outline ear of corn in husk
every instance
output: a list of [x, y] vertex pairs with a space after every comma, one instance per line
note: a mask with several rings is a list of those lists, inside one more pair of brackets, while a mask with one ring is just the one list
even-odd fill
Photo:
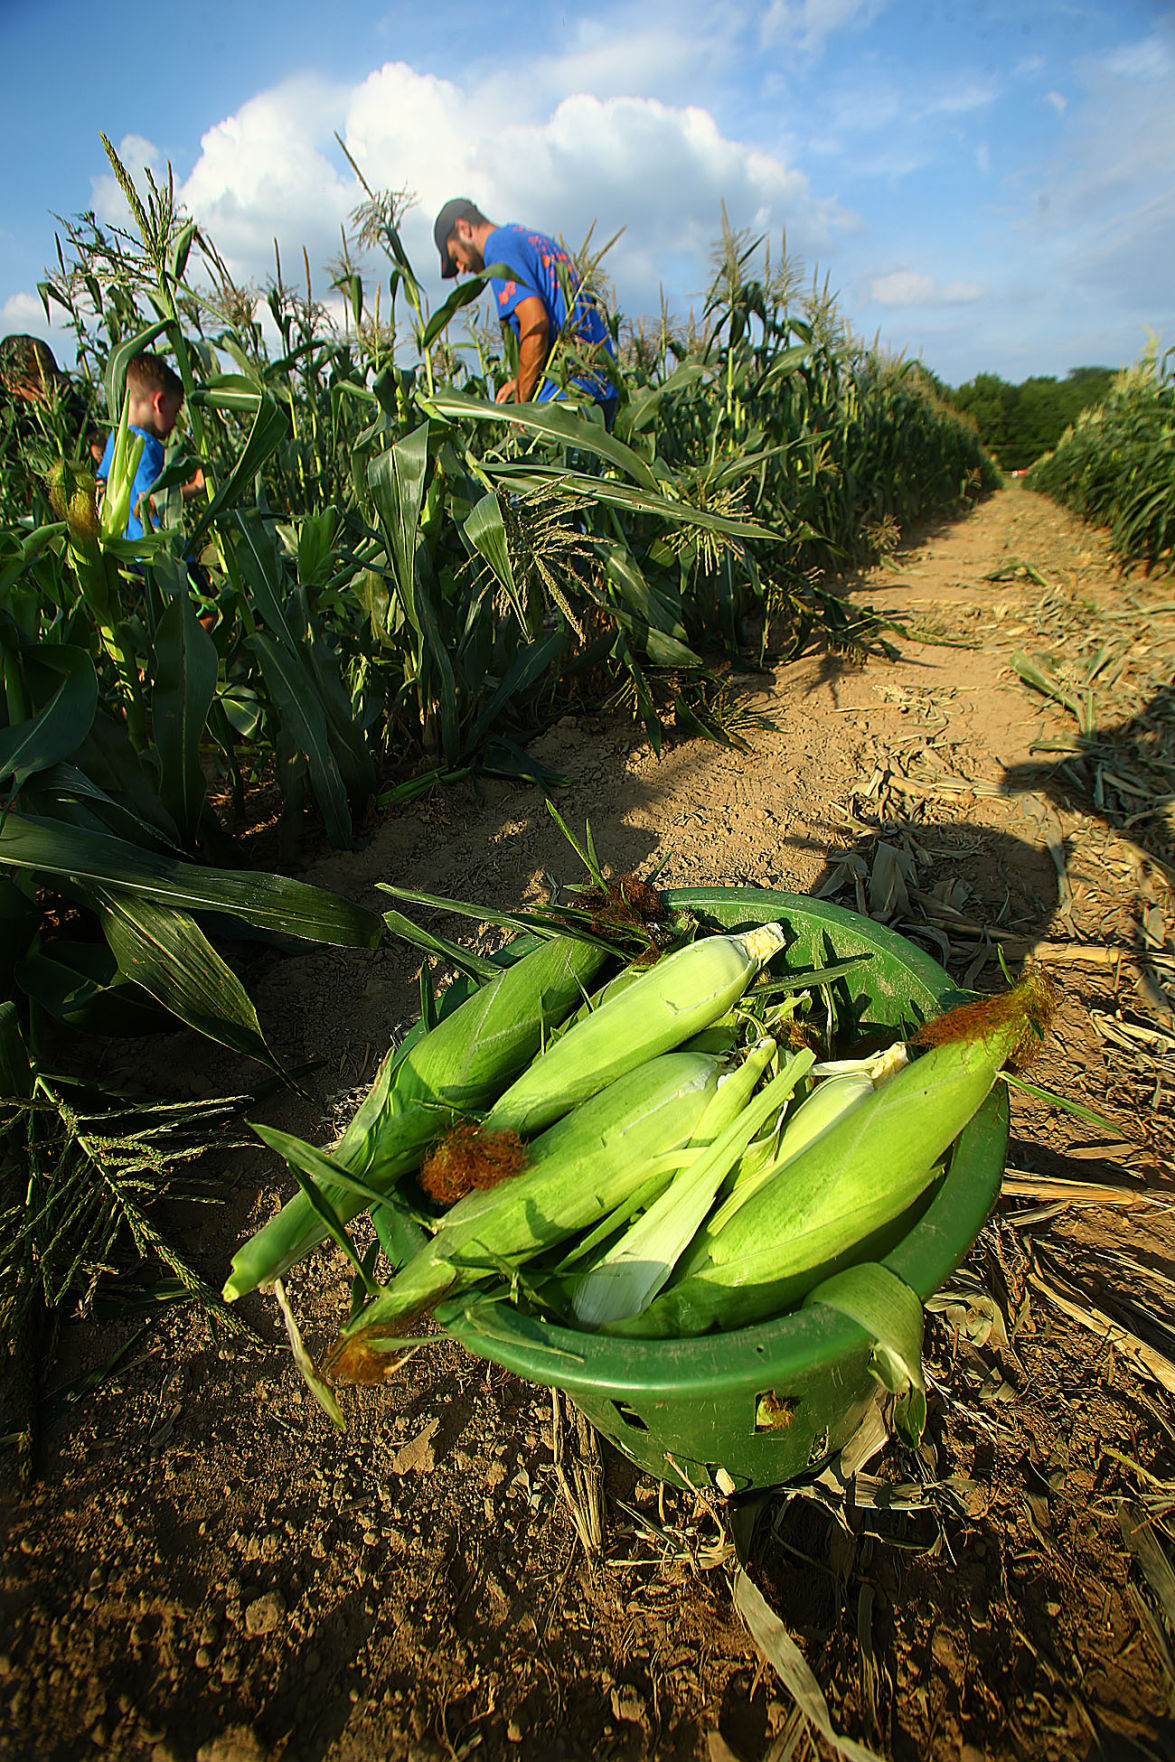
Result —
[[129, 422], [130, 397], [128, 392], [124, 397], [123, 406], [114, 442], [99, 519], [101, 533], [104, 538], [123, 538], [129, 517], [135, 477], [146, 444], [143, 436], [131, 430]]
[[774, 1040], [766, 1036], [718, 1089], [694, 1137], [706, 1147], [580, 1281], [571, 1304], [576, 1319], [582, 1326], [595, 1329], [642, 1310], [669, 1279], [678, 1260], [698, 1230], [727, 1174], [767, 1119], [780, 1113], [811, 1060], [811, 1052], [788, 1058], [782, 1071], [752, 1100], [754, 1088], [778, 1050]]
[[705, 937], [664, 957], [632, 983], [617, 991], [551, 1045], [494, 1104], [484, 1122], [487, 1131], [514, 1130], [527, 1137], [551, 1124], [564, 1113], [639, 1064], [675, 1048], [725, 1014], [771, 957], [786, 944], [786, 932], [774, 922], [738, 935]]
[[908, 1062], [905, 1045], [901, 1042], [867, 1058], [813, 1064], [809, 1074], [823, 1077], [787, 1118], [783, 1132], [773, 1156], [763, 1147], [740, 1168], [731, 1189], [711, 1222], [712, 1230], [722, 1230], [768, 1175], [775, 1175], [876, 1087]]
[[333, 1376], [356, 1381], [381, 1381], [407, 1326], [442, 1299], [509, 1268], [520, 1266], [579, 1230], [591, 1227], [645, 1180], [650, 1159], [687, 1143], [717, 1087], [719, 1062], [702, 1054], [665, 1053], [622, 1076], [531, 1141], [528, 1170], [490, 1190], [471, 1194], [451, 1209], [433, 1240], [396, 1275], [377, 1298], [347, 1327], [327, 1366]]
[[927, 1052], [873, 1091], [787, 1163], [771, 1170], [751, 1197], [722, 1228], [707, 1226], [684, 1259], [678, 1277], [642, 1314], [614, 1325], [615, 1332], [648, 1337], [678, 1337], [747, 1325], [785, 1310], [823, 1277], [854, 1261], [868, 1258], [878, 1239], [925, 1192], [939, 1161], [984, 1100], [1004, 1063], [1021, 1055], [1026, 1041], [1041, 1031], [1051, 1011], [1051, 997], [1042, 982], [1030, 976], [1007, 995], [955, 1011], [924, 1029], [922, 1038], [934, 1041]]
[[[334, 1161], [374, 1190], [384, 1193], [419, 1163], [426, 1147], [443, 1132], [456, 1113], [486, 1107], [534, 1056], [547, 1029], [581, 1000], [583, 989], [607, 958], [605, 950], [577, 938], [553, 936], [502, 971], [403, 1052], [389, 1054], [336, 1150]], [[228, 1302], [279, 1276], [326, 1236], [326, 1226], [301, 1191], [236, 1253], [223, 1295]], [[319, 1160], [299, 1155], [299, 1139], [258, 1126], [258, 1134], [313, 1179], [321, 1170]], [[324, 1193], [340, 1222], [346, 1223], [366, 1207], [363, 1196], [332, 1185]]]

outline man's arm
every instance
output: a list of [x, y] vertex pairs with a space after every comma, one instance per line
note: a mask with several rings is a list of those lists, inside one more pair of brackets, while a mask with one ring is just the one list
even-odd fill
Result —
[[542, 300], [536, 295], [521, 300], [515, 309], [519, 327], [519, 370], [517, 379], [510, 381], [498, 391], [497, 403], [530, 401], [538, 388], [551, 346], [550, 324]]

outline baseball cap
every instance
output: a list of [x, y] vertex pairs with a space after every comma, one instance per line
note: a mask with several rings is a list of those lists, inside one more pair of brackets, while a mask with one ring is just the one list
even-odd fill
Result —
[[449, 258], [447, 242], [458, 220], [465, 219], [475, 223], [483, 218], [475, 203], [466, 198], [454, 198], [447, 201], [438, 214], [434, 226], [434, 239], [441, 258], [441, 273], [443, 280], [457, 277], [457, 268]]

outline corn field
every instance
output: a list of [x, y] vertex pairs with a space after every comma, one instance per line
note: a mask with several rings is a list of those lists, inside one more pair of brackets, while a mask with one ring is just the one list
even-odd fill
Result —
[[[829, 574], [877, 561], [921, 515], [964, 506], [998, 481], [971, 425], [944, 406], [916, 365], [889, 359], [855, 339], [828, 292], [725, 226], [701, 317], [612, 328], [619, 352], [620, 409], [613, 433], [573, 402], [499, 407], [494, 394], [517, 368], [500, 336], [470, 318], [476, 279], [432, 310], [400, 239], [404, 197], [366, 188], [330, 283], [341, 323], [315, 293], [305, 258], [295, 280], [278, 258], [265, 290], [236, 284], [211, 239], [178, 209], [170, 182], [136, 187], [107, 144], [135, 224], [125, 231], [84, 215], [66, 225], [41, 293], [76, 341], [76, 372], [29, 402], [0, 401], [0, 1035], [2, 1320], [10, 1333], [39, 1281], [49, 1307], [110, 1258], [119, 1231], [147, 1253], [146, 1197], [167, 1179], [155, 1129], [178, 1140], [201, 1120], [128, 1124], [128, 1099], [64, 1089], [50, 1068], [69, 1032], [139, 1034], [185, 1024], [282, 1075], [242, 980], [215, 945], [226, 933], [288, 946], [290, 937], [372, 947], [384, 932], [377, 915], [286, 877], [241, 870], [228, 826], [246, 820], [258, 786], [277, 787], [286, 857], [309, 808], [334, 847], [354, 846], [373, 813], [471, 771], [557, 784], [525, 750], [531, 735], [570, 709], [601, 706], [635, 716], [655, 750], [672, 734], [737, 741], [742, 711], [724, 676], [797, 655], [813, 640], [860, 653], [879, 639], [876, 621], [849, 610], [825, 585]], [[128, 361], [143, 350], [169, 356], [184, 386], [184, 412], [152, 494], [157, 529], [132, 542], [102, 519], [89, 449], [120, 421]], [[79, 1214], [63, 1237], [54, 1168], [76, 1173]], [[547, 370], [566, 384], [577, 362], [560, 344]], [[180, 494], [200, 467], [202, 500]], [[86, 1200], [96, 1168], [106, 1202]]]
[[1118, 376], [1104, 404], [1083, 413], [1075, 425], [1065, 432], [1055, 450], [1038, 461], [1025, 478], [1029, 487], [1046, 494], [1089, 521], [1109, 528], [1110, 542], [1122, 563], [1171, 568], [1175, 555], [1175, 348], [1161, 355], [1153, 344], [1134, 366]]

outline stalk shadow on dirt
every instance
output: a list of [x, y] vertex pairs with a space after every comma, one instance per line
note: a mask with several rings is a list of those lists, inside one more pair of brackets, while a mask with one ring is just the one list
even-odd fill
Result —
[[[1145, 865], [1157, 871], [1170, 890], [1175, 882], [1175, 685], [1158, 691], [1138, 714], [1125, 721], [1077, 732], [1062, 757], [1053, 762], [1030, 762], [1005, 768], [1000, 787], [1007, 794], [1038, 793], [1060, 808], [1079, 809], [1134, 845]], [[1165, 937], [1153, 919], [1148, 922], [1148, 883], [1144, 880], [1134, 900], [1135, 950], [1141, 956], [1164, 946]]]
[[1027, 944], [1045, 935], [1059, 903], [1058, 873], [1048, 851], [990, 826], [958, 821], [942, 823], [882, 822], [846, 848], [827, 853], [825, 868], [813, 884], [812, 893], [869, 916], [924, 944], [940, 963], [956, 971], [963, 964], [962, 987], [967, 990], [989, 963], [996, 963], [998, 943]]
[[[920, 1762], [927, 1727], [943, 1751], [978, 1757], [1016, 1738], [1023, 1756], [1065, 1754], [1082, 1762], [1147, 1762], [1170, 1751], [1175, 1722], [1143, 1704], [1138, 1662], [1116, 1655], [1108, 1635], [1073, 1611], [1072, 1573], [1106, 1569], [1097, 1531], [1058, 1468], [1053, 1442], [1020, 1430], [1014, 1450], [990, 1442], [978, 1386], [982, 1372], [1006, 1373], [990, 1353], [969, 1355], [967, 1378], [951, 1370], [958, 1388], [933, 1398], [927, 1436], [917, 1453], [900, 1452], [898, 1480], [884, 1483], [890, 1510], [847, 1501], [835, 1512], [821, 1504], [817, 1486], [770, 1497], [758, 1516], [754, 1571], [771, 1606], [832, 1690], [838, 1724], [897, 1762]], [[945, 1332], [928, 1350], [940, 1364]], [[1050, 1731], [1046, 1742], [1037, 1724], [1043, 1715]]]
[[[1033, 947], [1047, 938], [1063, 897], [1058, 863], [1064, 856], [989, 826], [956, 821], [942, 824], [881, 824], [845, 849], [829, 853], [812, 893], [882, 922], [930, 953], [958, 984], [960, 996], [1000, 990], [1006, 983], [1002, 961], [1013, 974]], [[1122, 1172], [1111, 1147], [1104, 1159], [1095, 1153], [1106, 1144], [1105, 1130], [1090, 1126], [1077, 1129], [1078, 1163], [1065, 1150], [1032, 1133], [1023, 1141], [1014, 1133], [1007, 1152], [1010, 1167], [1059, 1178], [1119, 1180]], [[1086, 998], [1091, 975], [1071, 967], [1054, 969], [1053, 979], [1062, 997]], [[1153, 1184], [1159, 1172], [1151, 1169], [1147, 1178]]]

